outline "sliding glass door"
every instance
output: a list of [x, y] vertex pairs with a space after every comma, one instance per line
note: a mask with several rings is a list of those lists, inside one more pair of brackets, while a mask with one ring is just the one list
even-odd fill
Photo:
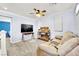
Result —
[[10, 32], [11, 22], [11, 18], [10, 17], [0, 16], [0, 31], [3, 30], [5, 30], [7, 32], [6, 35], [8, 37], [10, 37]]

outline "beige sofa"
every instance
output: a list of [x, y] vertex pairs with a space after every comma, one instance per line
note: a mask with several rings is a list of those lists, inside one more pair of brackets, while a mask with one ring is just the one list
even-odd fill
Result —
[[[48, 44], [50, 43], [44, 43], [39, 46], [40, 50], [39, 51], [41, 52], [40, 55], [44, 54], [46, 54], [43, 56], [47, 55], [56, 56], [79, 56], [79, 37], [73, 33], [71, 32], [65, 32], [63, 35], [62, 40], [61, 40], [59, 45], [58, 46], [54, 46], [52, 42], [49, 46]], [[57, 39], [53, 40], [56, 41], [56, 40]], [[51, 45], [53, 46], [50, 46]], [[57, 50], [57, 48], [58, 48], [58, 49]], [[43, 54], [41, 54], [41, 53], [42, 53]]]

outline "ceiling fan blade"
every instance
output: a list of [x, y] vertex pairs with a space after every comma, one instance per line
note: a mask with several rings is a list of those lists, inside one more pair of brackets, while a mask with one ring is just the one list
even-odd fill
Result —
[[36, 11], [36, 8], [33, 9]]
[[31, 14], [35, 14], [33, 13], [28, 13]]
[[44, 12], [46, 12], [46, 10], [41, 11]]
[[35, 13], [28, 13], [31, 14], [40, 14], [41, 16], [45, 16], [45, 14], [43, 14], [47, 11], [45, 10], [40, 11], [39, 9], [34, 8], [33, 11], [34, 9]]
[[40, 12], [40, 10], [36, 10], [36, 14], [39, 14]]

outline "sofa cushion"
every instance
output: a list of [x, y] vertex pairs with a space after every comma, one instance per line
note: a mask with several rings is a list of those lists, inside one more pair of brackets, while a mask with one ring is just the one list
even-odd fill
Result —
[[70, 52], [65, 56], [79, 56], [79, 46], [76, 47]]
[[73, 38], [67, 41], [63, 44], [62, 44], [60, 48], [59, 46], [58, 53], [58, 54], [63, 56], [67, 54], [68, 53], [79, 44], [79, 38]]
[[65, 43], [66, 41], [72, 38], [76, 37], [76, 35], [72, 32], [65, 32], [61, 41], [61, 44]]
[[57, 39], [61, 40], [62, 38], [62, 36], [58, 35], [57, 36], [56, 34], [55, 39]]

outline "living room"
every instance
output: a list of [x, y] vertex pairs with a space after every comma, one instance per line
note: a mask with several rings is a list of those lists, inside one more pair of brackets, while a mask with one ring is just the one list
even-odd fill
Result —
[[[66, 35], [70, 36], [69, 39], [73, 36], [72, 41], [75, 36], [76, 37], [75, 40], [77, 39], [78, 39], [79, 32], [78, 28], [79, 30], [79, 22], [78, 24], [79, 20], [78, 21], [79, 17], [79, 16], [77, 8], [78, 4], [76, 3], [0, 3], [0, 31], [5, 35], [4, 33], [2, 32], [6, 32], [5, 31], [9, 34], [7, 34], [6, 35], [8, 38], [6, 42], [8, 44], [2, 45], [1, 44], [2, 48], [4, 45], [5, 47], [8, 46], [8, 48], [2, 49], [5, 51], [3, 52], [8, 51], [5, 53], [2, 53], [2, 55], [15, 56], [41, 56], [39, 55], [46, 56], [62, 56], [71, 55], [71, 56], [75, 55], [79, 55], [79, 54], [75, 53], [76, 54], [67, 54], [68, 52], [72, 50], [75, 46], [71, 49], [65, 52], [64, 53], [62, 49], [62, 52], [60, 54], [51, 52], [52, 50], [56, 51], [56, 48], [58, 51], [58, 47], [55, 46], [55, 48], [51, 47], [53, 46], [51, 42], [54, 41], [55, 37], [57, 37], [57, 39], [61, 39], [62, 42], [62, 36], [64, 36], [64, 32], [68, 34], [65, 34]], [[4, 22], [9, 22], [9, 24], [7, 25], [5, 24], [4, 26]], [[27, 27], [31, 27], [30, 30], [29, 32]], [[76, 45], [74, 42], [74, 46], [75, 44], [77, 47], [78, 42], [76, 42]], [[70, 42], [73, 42], [71, 41], [69, 41], [67, 37], [66, 39]], [[58, 43], [61, 43], [60, 40], [55, 40], [58, 41], [60, 42]], [[18, 50], [16, 49], [20, 49], [21, 48], [22, 50]], [[45, 46], [43, 45], [45, 42]], [[68, 43], [64, 44], [64, 45], [68, 45], [66, 44]], [[0, 42], [3, 43], [3, 41]], [[57, 43], [55, 42], [54, 42], [55, 44]], [[30, 47], [27, 46], [31, 45], [30, 46]], [[33, 50], [30, 49], [33, 48]], [[23, 49], [24, 49], [25, 49], [24, 52]], [[60, 49], [59, 53], [61, 51]], [[77, 9], [77, 14], [76, 12]], [[46, 35], [45, 33], [46, 30]], [[45, 34], [44, 36], [42, 35]], [[44, 38], [46, 39], [41, 39]], [[26, 43], [26, 47], [25, 45]], [[28, 43], [29, 42], [31, 43]], [[27, 48], [24, 48], [25, 47]], [[34, 49], [35, 48], [37, 49]], [[42, 51], [43, 50], [45, 51]], [[77, 53], [77, 50], [76, 51]], [[27, 52], [28, 51], [30, 52]]]

